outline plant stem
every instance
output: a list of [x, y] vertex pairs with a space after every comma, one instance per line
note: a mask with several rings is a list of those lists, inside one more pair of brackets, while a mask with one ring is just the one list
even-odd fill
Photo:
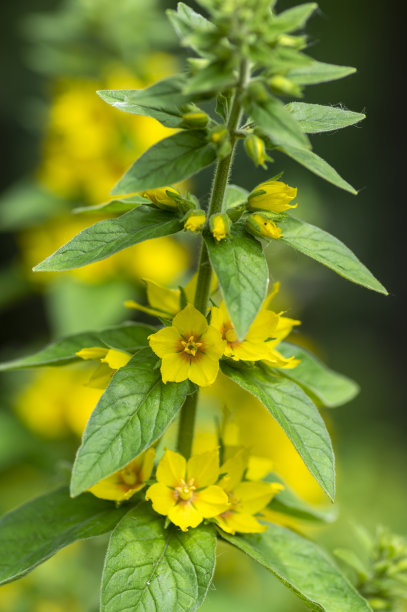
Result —
[[[237, 140], [237, 134], [242, 114], [241, 95], [248, 78], [249, 67], [246, 60], [242, 60], [240, 68], [240, 78], [235, 90], [232, 104], [226, 125], [231, 145], [231, 153], [217, 163], [212, 189], [207, 218], [216, 213], [222, 212], [225, 193], [231, 168]], [[187, 459], [191, 453], [199, 391], [198, 389], [193, 395], [188, 396], [181, 410], [179, 422], [177, 447], [179, 452]], [[212, 270], [207, 249], [204, 240], [202, 239], [194, 306], [206, 317], [209, 300], [212, 276]]]

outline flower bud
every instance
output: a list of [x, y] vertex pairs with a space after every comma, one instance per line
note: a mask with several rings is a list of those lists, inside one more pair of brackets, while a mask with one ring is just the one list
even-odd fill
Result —
[[282, 237], [282, 230], [270, 219], [264, 215], [255, 213], [250, 215], [246, 222], [246, 230], [253, 235], [256, 236], [271, 238], [276, 239]]
[[280, 75], [276, 75], [271, 78], [268, 83], [272, 92], [279, 95], [285, 95], [298, 97], [302, 97], [302, 89], [297, 84], [285, 77]]
[[244, 147], [246, 152], [248, 156], [252, 159], [256, 166], [261, 166], [265, 168], [266, 166], [265, 161], [271, 161], [271, 158], [266, 154], [266, 150], [265, 145], [263, 140], [254, 134], [251, 134], [245, 138], [244, 143]]
[[303, 48], [306, 44], [307, 40], [305, 36], [293, 36], [285, 34], [280, 34], [277, 39], [277, 43], [282, 46], [294, 49], [299, 49]]
[[148, 199], [155, 205], [159, 208], [166, 210], [174, 210], [178, 208], [178, 205], [177, 201], [180, 196], [180, 194], [177, 190], [172, 187], [164, 187], [160, 188], [148, 190], [141, 193], [142, 196]]
[[248, 201], [248, 208], [254, 210], [263, 210], [268, 212], [279, 213], [283, 212], [288, 209], [297, 207], [297, 204], [293, 205], [288, 204], [297, 196], [297, 188], [293, 188], [281, 181], [275, 180], [271, 180], [260, 184], [249, 194]]
[[230, 236], [230, 220], [227, 214], [222, 213], [218, 213], [211, 216], [209, 222], [210, 230], [213, 236], [218, 242], [225, 238]]
[[206, 221], [206, 215], [204, 210], [196, 209], [191, 211], [187, 214], [186, 219], [184, 223], [184, 229], [194, 232], [198, 232], [202, 231]]
[[232, 147], [229, 138], [229, 132], [225, 126], [219, 125], [214, 128], [210, 133], [209, 138], [211, 143], [215, 146], [218, 159], [223, 159], [231, 153]]
[[193, 129], [200, 129], [205, 128], [209, 120], [209, 116], [203, 111], [197, 109], [196, 111], [188, 112], [182, 115], [182, 120], [181, 127]]

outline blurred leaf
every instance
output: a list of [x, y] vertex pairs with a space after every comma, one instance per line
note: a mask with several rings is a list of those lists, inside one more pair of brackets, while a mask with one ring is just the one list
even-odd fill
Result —
[[280, 150], [315, 174], [338, 187], [356, 195], [357, 191], [336, 172], [336, 170], [320, 157], [311, 151], [305, 149], [301, 149], [291, 146], [283, 146]]
[[304, 66], [295, 68], [289, 71], [285, 77], [299, 85], [314, 85], [343, 78], [356, 72], [356, 68], [331, 64], [317, 61], [313, 61], [311, 64]]
[[327, 232], [319, 228], [294, 217], [288, 215], [282, 220], [278, 222], [284, 234], [278, 239], [292, 247], [333, 270], [348, 280], [377, 292], [387, 295], [388, 293], [385, 288], [347, 247], [339, 240]]
[[75, 353], [84, 348], [99, 346], [104, 346], [114, 348], [120, 350], [136, 350], [148, 346], [147, 336], [155, 331], [153, 327], [143, 324], [129, 322], [100, 332], [85, 332], [69, 336], [51, 344], [45, 348], [32, 355], [0, 364], [0, 371], [45, 366], [50, 366], [65, 365], [74, 361], [82, 361]]
[[133, 510], [118, 524], [111, 537], [106, 557], [102, 585], [101, 608], [102, 612], [124, 612], [124, 610], [158, 612], [176, 612], [196, 610], [202, 604], [211, 583], [215, 567], [216, 541], [216, 534], [212, 526], [200, 526], [183, 533], [172, 525], [167, 530], [164, 526], [165, 519], [154, 512], [148, 504], [141, 504]]
[[201, 69], [195, 74], [188, 78], [187, 84], [184, 90], [187, 94], [199, 94], [213, 91], [215, 92], [223, 90], [233, 86], [236, 82], [238, 77], [234, 70], [234, 65], [232, 61], [228, 66], [222, 61], [213, 62]]
[[215, 161], [216, 156], [215, 149], [207, 142], [205, 130], [190, 130], [179, 132], [159, 142], [145, 152], [124, 175], [113, 189], [112, 194], [117, 195], [142, 191], [176, 183], [191, 176]]
[[301, 347], [285, 342], [281, 342], [278, 347], [283, 356], [288, 358], [292, 356], [301, 361], [295, 368], [291, 369], [279, 370], [279, 374], [285, 376], [301, 386], [310, 397], [323, 405], [323, 406], [332, 408], [343, 405], [355, 397], [359, 392], [360, 388], [354, 381], [341, 374], [335, 372], [331, 370], [320, 361], [311, 353]]
[[310, 16], [318, 7], [318, 3], [306, 3], [286, 10], [276, 15], [271, 24], [267, 30], [267, 36], [277, 36], [281, 34], [288, 33], [303, 27]]
[[172, 24], [177, 35], [181, 39], [182, 45], [190, 47], [200, 55], [202, 51], [199, 43], [201, 36], [206, 47], [210, 38], [215, 34], [217, 30], [216, 26], [191, 8], [182, 2], [177, 3], [177, 10], [167, 10], [167, 14]]
[[302, 130], [301, 127], [280, 101], [274, 98], [270, 98], [261, 103], [251, 102], [247, 107], [247, 111], [254, 121], [257, 127], [269, 137], [274, 145], [285, 147], [311, 148], [309, 140]]
[[172, 128], [179, 127], [182, 114], [178, 108], [191, 100], [191, 96], [185, 94], [182, 90], [185, 83], [185, 78], [181, 75], [175, 75], [162, 80], [146, 89], [134, 90], [103, 90], [96, 92], [104, 101], [118, 109], [125, 112], [151, 117], [161, 122], [164, 126]]
[[286, 105], [285, 109], [289, 111], [296, 120], [304, 132], [309, 133], [317, 133], [336, 130], [355, 124], [365, 119], [365, 115], [335, 107], [316, 104], [310, 104], [299, 102], [293, 102]]
[[371, 608], [342, 574], [331, 559], [315, 544], [281, 526], [269, 524], [267, 531], [262, 534], [239, 536], [232, 536], [219, 530], [221, 537], [247, 554], [270, 571], [289, 588], [301, 598], [305, 600], [310, 608], [317, 611], [334, 612], [371, 612]]
[[93, 215], [116, 214], [121, 214], [133, 209], [143, 204], [150, 204], [149, 200], [138, 195], [135, 195], [119, 199], [114, 199], [108, 202], [92, 206], [87, 206], [77, 207], [72, 211], [76, 214], [89, 214]]
[[117, 218], [103, 220], [83, 230], [32, 270], [37, 271], [62, 271], [84, 266], [108, 257], [121, 250], [145, 240], [164, 236], [178, 232], [183, 226], [182, 221], [171, 213], [145, 206], [141, 206]]
[[6, 308], [29, 293], [32, 289], [26, 277], [18, 265], [12, 265], [1, 270], [0, 271], [0, 308]]
[[232, 228], [231, 237], [218, 242], [211, 235], [204, 236], [211, 264], [217, 277], [227, 308], [239, 339], [244, 338], [250, 326], [254, 320], [267, 294], [268, 278], [268, 268], [262, 248], [259, 242], [235, 224]]
[[330, 438], [324, 422], [316, 407], [300, 387], [286, 379], [274, 376], [260, 366], [254, 366], [240, 369], [225, 362], [221, 362], [222, 371], [232, 380], [257, 398], [267, 409], [283, 429], [297, 450], [308, 469], [329, 497], [333, 500], [335, 493], [335, 480], [334, 457]]
[[174, 418], [191, 389], [189, 382], [163, 384], [158, 366], [159, 362], [150, 350], [142, 350], [131, 359], [128, 364], [117, 371], [93, 412], [87, 425], [81, 445], [78, 451], [72, 473], [71, 490], [72, 496], [76, 496], [102, 479], [123, 467], [153, 443], [156, 439], [162, 435]]
[[4, 410], [0, 410], [0, 470], [10, 465], [27, 457], [27, 455], [32, 449], [33, 445], [29, 434], [25, 428], [19, 423], [14, 415]]
[[0, 584], [10, 582], [23, 576], [64, 547], [78, 540], [96, 536], [111, 531], [129, 508], [124, 507], [117, 508], [110, 502], [103, 501], [90, 494], [86, 494], [75, 499], [71, 499], [67, 488], [62, 488], [33, 500], [2, 517], [0, 521], [0, 545], [2, 554], [0, 560]]
[[364, 564], [354, 551], [346, 549], [335, 549], [333, 554], [337, 557], [356, 572], [359, 578], [363, 580], [367, 579], [369, 575], [369, 570]]

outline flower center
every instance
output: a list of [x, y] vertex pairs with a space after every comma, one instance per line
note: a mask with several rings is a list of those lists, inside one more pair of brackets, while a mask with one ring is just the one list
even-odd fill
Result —
[[223, 326], [222, 333], [222, 338], [227, 341], [228, 345], [233, 348], [234, 347], [238, 346], [240, 343], [237, 338], [237, 335], [231, 321], [227, 321]]
[[193, 356], [194, 358], [201, 347], [202, 347], [203, 343], [201, 342], [197, 342], [195, 338], [196, 337], [192, 335], [186, 340], [181, 340], [181, 344], [183, 348], [183, 352], [188, 353], [186, 354]]
[[120, 471], [120, 477], [123, 483], [131, 487], [138, 484], [139, 480], [139, 477], [137, 473], [133, 470], [129, 468], [125, 468]]
[[193, 478], [192, 478], [186, 482], [182, 479], [179, 484], [175, 489], [178, 498], [183, 501], [190, 501], [193, 496], [196, 489], [195, 482]]

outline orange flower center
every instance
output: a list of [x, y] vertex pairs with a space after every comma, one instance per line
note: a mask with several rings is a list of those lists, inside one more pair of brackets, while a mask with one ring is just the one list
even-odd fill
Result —
[[175, 487], [175, 496], [177, 500], [184, 501], [189, 501], [193, 498], [196, 487], [193, 477], [186, 482], [183, 480], [180, 481], [177, 487]]
[[228, 345], [233, 348], [241, 344], [238, 340], [237, 337], [235, 330], [231, 321], [228, 321], [223, 325], [222, 330], [222, 338], [227, 341]]
[[179, 342], [179, 351], [182, 356], [186, 359], [190, 361], [194, 360], [195, 361], [202, 357], [205, 352], [205, 346], [203, 341], [197, 341], [201, 338], [193, 334], [188, 334], [181, 338]]

